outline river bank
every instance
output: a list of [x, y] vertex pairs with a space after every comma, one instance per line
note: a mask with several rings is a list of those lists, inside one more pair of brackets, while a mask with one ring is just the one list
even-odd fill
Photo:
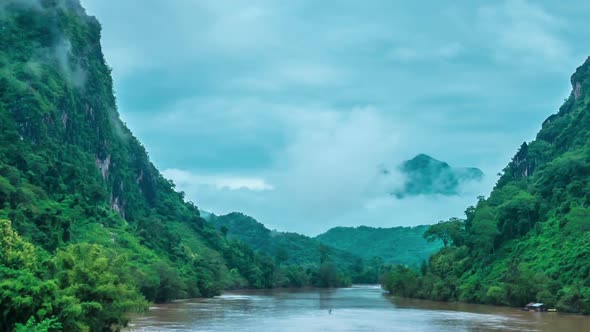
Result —
[[327, 289], [282, 289], [237, 291], [225, 292], [222, 296], [206, 299], [196, 299], [176, 301], [172, 303], [153, 306], [148, 313], [133, 316], [128, 331], [300, 331], [475, 331], [558, 331], [569, 332], [590, 330], [590, 317], [557, 313], [546, 313], [524, 312], [514, 308], [458, 303], [449, 303], [391, 297], [378, 286], [354, 286], [349, 288]]

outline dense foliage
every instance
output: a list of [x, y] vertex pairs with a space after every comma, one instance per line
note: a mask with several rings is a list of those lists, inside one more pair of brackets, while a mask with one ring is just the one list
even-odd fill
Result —
[[574, 89], [557, 114], [550, 116], [544, 123], [535, 140], [529, 144], [524, 143], [505, 169], [489, 198], [481, 198], [476, 206], [467, 209], [463, 220], [454, 219], [434, 226], [427, 232], [427, 237], [443, 240], [447, 245], [431, 257], [428, 265], [415, 270], [398, 266], [382, 280], [385, 288], [398, 295], [449, 301], [461, 301], [520, 306], [532, 301], [543, 302], [562, 311], [590, 314], [590, 77], [590, 58], [575, 73], [570, 80]]
[[[2, 251], [0, 262], [0, 304], [2, 309], [1, 326], [6, 329], [18, 322], [26, 322], [26, 326], [16, 326], [21, 329], [62, 328], [68, 331], [83, 330], [99, 331], [105, 326], [122, 326], [127, 324], [123, 314], [129, 311], [145, 310], [148, 304], [138, 291], [131, 274], [130, 266], [126, 262], [126, 257], [96, 244], [76, 244], [69, 246], [64, 250], [59, 250], [54, 257], [49, 257], [43, 252], [38, 251], [32, 244], [22, 239], [12, 228], [9, 220], [0, 220], [0, 247]], [[37, 316], [41, 323], [35, 320]]]
[[387, 264], [399, 264], [411, 266], [418, 266], [432, 254], [440, 248], [442, 243], [441, 241], [427, 242], [423, 237], [424, 232], [428, 229], [428, 226], [403, 227], [385, 228], [376, 228], [362, 226], [358, 227], [339, 227], [333, 228], [315, 238], [324, 244], [353, 253], [368, 261], [375, 258], [381, 259]]
[[[245, 242], [258, 252], [273, 258], [276, 264], [284, 269], [286, 280], [289, 284], [298, 286], [309, 285], [324, 287], [329, 287], [346, 285], [353, 281], [358, 282], [358, 278], [367, 267], [360, 257], [349, 252], [325, 245], [316, 240], [301, 234], [285, 232], [272, 231], [254, 219], [241, 213], [231, 213], [223, 216], [210, 215], [206, 219], [210, 221], [231, 240], [237, 240]], [[371, 282], [377, 282], [378, 278], [373, 278]]]
[[[0, 330], [111, 330], [125, 324], [124, 312], [145, 309], [147, 301], [168, 301], [175, 298], [216, 295], [220, 290], [235, 287], [270, 287], [284, 284], [273, 259], [257, 253], [242, 242], [228, 240], [209, 223], [202, 219], [196, 205], [184, 201], [184, 193], [175, 191], [173, 183], [165, 179], [149, 160], [146, 151], [119, 118], [109, 69], [105, 62], [100, 43], [101, 27], [95, 18], [87, 16], [77, 0], [3, 0], [0, 4], [0, 215], [2, 230], [0, 248]], [[294, 269], [286, 272], [297, 276], [300, 270]]]

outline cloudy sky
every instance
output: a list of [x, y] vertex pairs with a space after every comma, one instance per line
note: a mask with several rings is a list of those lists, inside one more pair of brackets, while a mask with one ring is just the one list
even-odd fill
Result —
[[[412, 4], [408, 1], [333, 1], [127, 0], [82, 0], [89, 14], [96, 16], [103, 24], [103, 48], [114, 75], [119, 110], [126, 123], [147, 148], [154, 163], [202, 209], [220, 214], [239, 210], [274, 228], [314, 235], [336, 225], [398, 226], [430, 223], [453, 216], [461, 216], [466, 206], [474, 203], [477, 195], [488, 194], [498, 174], [522, 142], [531, 140], [546, 117], [556, 111], [570, 91], [569, 76], [588, 55], [590, 1], [570, 1], [566, 7], [555, 1], [426, 1]], [[388, 194], [405, 180], [397, 173], [384, 178], [378, 169], [395, 166], [421, 152], [455, 165], [480, 167], [488, 176], [482, 183], [464, 188], [458, 197], [422, 196], [398, 200]]]

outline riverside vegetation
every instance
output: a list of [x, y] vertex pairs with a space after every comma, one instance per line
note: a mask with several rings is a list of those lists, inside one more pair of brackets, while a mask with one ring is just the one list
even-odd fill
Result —
[[467, 208], [464, 219], [455, 218], [432, 226], [424, 235], [430, 239], [440, 239], [445, 245], [417, 270], [399, 265], [384, 276], [382, 285], [392, 293], [401, 296], [448, 301], [459, 301], [516, 306], [522, 306], [531, 301], [542, 302], [561, 311], [590, 314], [590, 58], [571, 76], [572, 92], [558, 112], [545, 120], [540, 131], [532, 142], [523, 144], [502, 173], [495, 187], [488, 198], [481, 197], [475, 206]]
[[228, 239], [211, 224], [201, 217], [198, 208], [175, 189], [174, 183], [164, 178], [150, 161], [144, 148], [120, 120], [114, 95], [110, 69], [105, 62], [100, 43], [101, 26], [96, 19], [87, 15], [78, 0], [5, 0], [0, 5], [0, 160], [0, 330], [35, 331], [97, 331], [118, 329], [126, 324], [125, 312], [147, 310], [148, 301], [163, 302], [179, 298], [217, 295], [222, 289], [312, 285], [335, 286], [349, 284], [350, 277], [335, 265], [328, 250], [313, 264], [299, 268], [277, 264], [273, 257], [255, 251], [243, 241]]
[[[106, 331], [119, 329], [127, 323], [126, 312], [147, 310], [149, 302], [164, 302], [179, 298], [217, 295], [226, 288], [262, 288], [315, 285], [329, 287], [376, 280], [383, 267], [355, 249], [352, 254], [335, 242], [285, 232], [268, 240], [270, 233], [258, 228], [262, 237], [247, 239], [248, 231], [258, 231], [253, 223], [249, 229], [232, 229], [231, 220], [247, 218], [238, 214], [204, 219], [196, 205], [189, 201], [151, 163], [146, 150], [119, 118], [110, 70], [105, 61], [100, 44], [101, 27], [96, 19], [87, 15], [78, 0], [4, 0], [0, 9], [0, 331]], [[588, 162], [587, 63], [573, 76], [574, 91], [560, 112], [546, 122], [536, 141], [522, 147], [505, 171], [490, 198], [467, 210], [467, 218], [439, 224], [427, 231], [435, 246], [444, 247], [420, 268], [394, 267], [384, 277], [384, 285], [397, 294], [429, 298], [516, 305], [533, 298], [573, 312], [589, 312], [590, 297], [588, 271]], [[368, 255], [383, 258], [380, 250]], [[426, 241], [415, 241], [414, 245], [423, 246]], [[418, 262], [398, 261], [409, 266]]]
[[[286, 233], [273, 244], [264, 245], [228, 234], [227, 228], [217, 229], [214, 220], [205, 220], [196, 205], [186, 200], [183, 192], [176, 191], [174, 183], [164, 178], [150, 161], [146, 150], [119, 118], [110, 70], [105, 61], [100, 42], [101, 26], [95, 18], [87, 15], [78, 0], [3, 0], [0, 7], [0, 331], [116, 331], [127, 324], [126, 312], [147, 310], [149, 302], [164, 302], [179, 298], [215, 296], [225, 289], [314, 286], [329, 287], [348, 285], [354, 280], [376, 281], [380, 267], [367, 264], [359, 257], [298, 234]], [[238, 230], [243, 236], [258, 226], [250, 224], [251, 228]], [[236, 214], [217, 219], [224, 220], [245, 216]]]

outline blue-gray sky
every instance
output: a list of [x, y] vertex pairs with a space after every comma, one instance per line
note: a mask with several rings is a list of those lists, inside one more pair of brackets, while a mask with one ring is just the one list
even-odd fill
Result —
[[[245, 212], [272, 228], [315, 234], [337, 225], [397, 226], [430, 223], [461, 214], [479, 195], [489, 193], [499, 173], [522, 142], [532, 140], [544, 118], [555, 112], [570, 92], [569, 76], [590, 53], [589, 2], [524, 1], [334, 1], [124, 0], [81, 0], [89, 13], [98, 17], [103, 26], [103, 48], [114, 75], [119, 110], [125, 122], [146, 147], [154, 163], [202, 209], [216, 213]], [[483, 183], [464, 188], [462, 194], [454, 197], [424, 196], [399, 200], [387, 194], [404, 180], [398, 173], [383, 179], [378, 170], [384, 166], [391, 168], [418, 153], [427, 153], [454, 166], [476, 166], [488, 175]]]

